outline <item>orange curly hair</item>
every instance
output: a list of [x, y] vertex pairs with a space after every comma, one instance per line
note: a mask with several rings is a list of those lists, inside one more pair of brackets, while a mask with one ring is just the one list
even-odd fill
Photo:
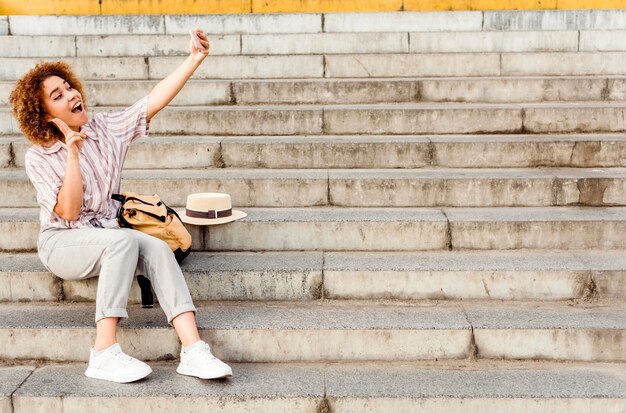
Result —
[[43, 146], [47, 146], [64, 136], [52, 124], [46, 121], [43, 100], [43, 83], [49, 76], [58, 76], [66, 81], [83, 96], [83, 105], [85, 100], [85, 96], [81, 82], [73, 72], [68, 64], [60, 61], [54, 62], [42, 62], [38, 64], [17, 81], [16, 85], [9, 98], [12, 108], [13, 115], [19, 123], [19, 127], [31, 143]]

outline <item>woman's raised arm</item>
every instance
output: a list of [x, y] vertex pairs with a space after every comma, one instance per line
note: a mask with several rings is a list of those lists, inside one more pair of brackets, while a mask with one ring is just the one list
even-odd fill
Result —
[[148, 123], [152, 117], [171, 102], [209, 53], [209, 43], [205, 34], [199, 29], [194, 29], [205, 49], [201, 50], [197, 48], [190, 38], [190, 54], [180, 66], [164, 79], [156, 85], [150, 93], [148, 98], [147, 117]]

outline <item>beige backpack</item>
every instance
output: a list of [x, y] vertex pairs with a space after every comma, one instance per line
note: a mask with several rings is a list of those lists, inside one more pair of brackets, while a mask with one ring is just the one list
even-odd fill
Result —
[[121, 194], [113, 194], [110, 198], [121, 202], [117, 215], [118, 222], [121, 227], [130, 228], [137, 230], [158, 238], [166, 242], [170, 247], [179, 263], [191, 253], [191, 236], [183, 224], [177, 213], [163, 202], [158, 195], [141, 195], [130, 192], [125, 192]]

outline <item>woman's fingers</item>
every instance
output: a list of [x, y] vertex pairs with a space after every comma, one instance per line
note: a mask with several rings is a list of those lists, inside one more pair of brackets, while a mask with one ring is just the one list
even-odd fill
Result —
[[67, 137], [72, 131], [70, 127], [62, 120], [58, 118], [55, 118], [51, 120], [63, 134]]
[[194, 30], [200, 40], [200, 44], [204, 47], [204, 50], [200, 50], [198, 51], [208, 53], [210, 46], [210, 42], [209, 44], [208, 38], [202, 29], [196, 28]]

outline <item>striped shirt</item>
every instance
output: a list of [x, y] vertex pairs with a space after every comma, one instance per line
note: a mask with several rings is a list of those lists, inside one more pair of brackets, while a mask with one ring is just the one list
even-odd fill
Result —
[[83, 186], [83, 197], [79, 219], [75, 221], [67, 221], [58, 216], [53, 210], [57, 202], [58, 193], [63, 183], [68, 152], [66, 144], [59, 140], [49, 147], [34, 145], [27, 150], [25, 157], [25, 169], [37, 193], [37, 201], [40, 207], [40, 216], [41, 230], [49, 227], [66, 228], [91, 228], [95, 227], [120, 228], [115, 219], [119, 202], [111, 199], [111, 194], [119, 193], [122, 169], [130, 142], [148, 134], [147, 109], [148, 96], [146, 96], [125, 110], [114, 112], [103, 112], [94, 114], [92, 118], [83, 128], [87, 135], [80, 150], [80, 164]]

